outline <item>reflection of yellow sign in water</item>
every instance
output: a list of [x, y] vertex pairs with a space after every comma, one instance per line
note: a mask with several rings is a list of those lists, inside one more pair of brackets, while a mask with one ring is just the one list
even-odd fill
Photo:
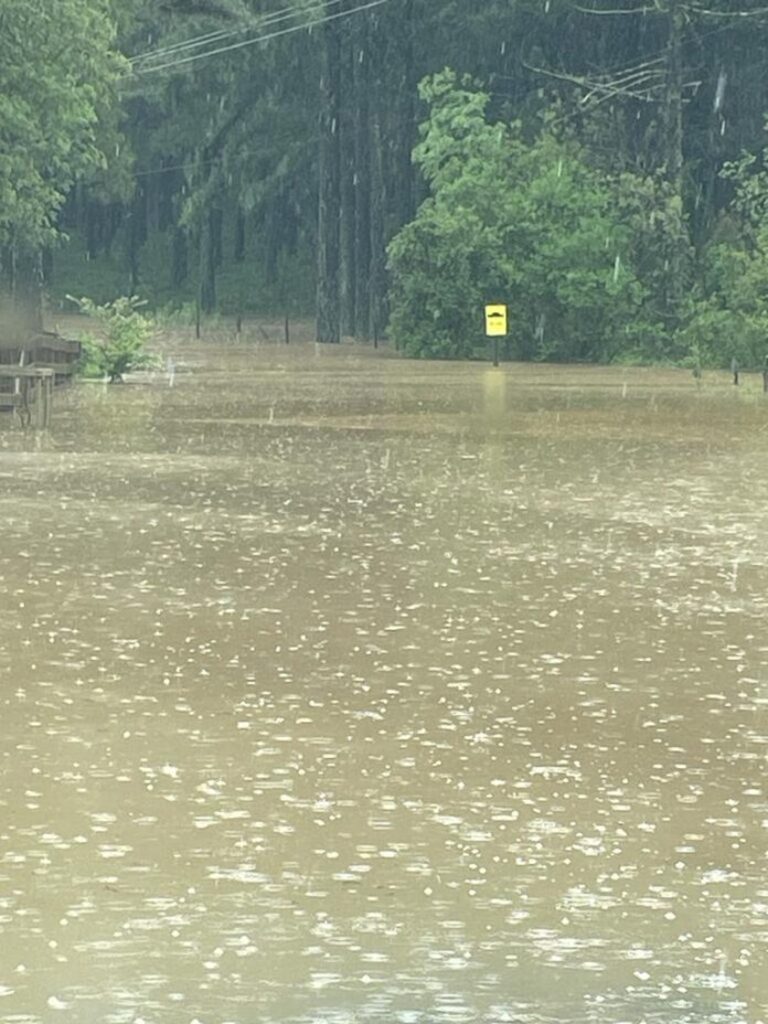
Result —
[[507, 335], [507, 309], [506, 305], [500, 305], [488, 305], [485, 307], [486, 335], [489, 337], [502, 337]]
[[483, 409], [485, 417], [489, 424], [496, 424], [502, 422], [505, 417], [507, 403], [506, 399], [507, 377], [503, 374], [489, 368], [482, 377], [483, 401]]

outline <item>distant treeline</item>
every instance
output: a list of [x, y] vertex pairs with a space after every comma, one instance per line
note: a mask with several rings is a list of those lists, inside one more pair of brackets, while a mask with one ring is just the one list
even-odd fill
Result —
[[316, 315], [319, 341], [390, 339], [411, 355], [469, 357], [482, 347], [482, 304], [491, 300], [510, 305], [509, 355], [518, 358], [762, 363], [768, 337], [768, 179], [763, 168], [764, 115], [768, 107], [768, 11], [755, 0], [645, 3], [589, 0], [296, 0], [279, 4], [255, 0], [63, 0], [42, 20], [25, 0], [5, 0], [0, 17], [0, 90], [7, 108], [0, 123], [0, 245], [4, 288], [18, 305], [34, 305], [42, 275], [53, 301], [85, 293], [99, 302], [136, 292], [156, 306], [204, 313], [277, 312]]

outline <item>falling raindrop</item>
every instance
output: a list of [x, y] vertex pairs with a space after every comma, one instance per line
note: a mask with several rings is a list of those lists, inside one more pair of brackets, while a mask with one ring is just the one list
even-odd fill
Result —
[[713, 109], [716, 113], [721, 109], [723, 104], [727, 82], [727, 74], [722, 69], [719, 73], [716, 88], [713, 105]]
[[543, 342], [546, 319], [545, 313], [540, 313], [537, 317], [535, 331], [536, 340], [541, 344]]

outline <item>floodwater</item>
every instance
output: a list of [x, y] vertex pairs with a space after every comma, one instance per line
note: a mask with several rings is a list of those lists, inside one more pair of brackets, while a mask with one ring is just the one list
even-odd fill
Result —
[[41, 444], [0, 423], [0, 1020], [5, 1024], [430, 1024], [755, 1023], [768, 1019], [768, 408], [754, 381], [739, 389], [675, 372], [411, 363], [340, 348], [176, 345], [173, 387], [163, 374], [121, 387], [84, 385], [56, 397], [53, 434]]

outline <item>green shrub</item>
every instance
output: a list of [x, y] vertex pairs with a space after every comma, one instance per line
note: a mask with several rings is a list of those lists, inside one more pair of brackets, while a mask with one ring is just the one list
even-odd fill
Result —
[[431, 191], [412, 222], [406, 224], [388, 247], [392, 283], [390, 333], [398, 348], [410, 355], [455, 358], [469, 356], [487, 346], [483, 334], [483, 304], [502, 301], [510, 307], [510, 350], [517, 358], [547, 360], [611, 360], [621, 346], [623, 328], [639, 319], [645, 292], [632, 266], [632, 232], [617, 214], [614, 190], [606, 177], [588, 165], [577, 146], [557, 138], [547, 127], [529, 144], [515, 125], [491, 124], [485, 115], [488, 97], [448, 70], [422, 83], [421, 96], [431, 109], [413, 156]]
[[684, 365], [718, 368], [728, 368], [733, 360], [743, 369], [755, 369], [763, 364], [768, 338], [768, 315], [759, 311], [717, 306], [715, 298], [699, 302], [693, 315], [679, 336], [688, 355]]
[[136, 296], [122, 297], [99, 306], [89, 298], [75, 299], [69, 296], [81, 311], [96, 321], [101, 326], [101, 337], [85, 333], [81, 339], [84, 351], [84, 357], [81, 369], [84, 376], [105, 377], [111, 383], [122, 382], [125, 373], [154, 366], [156, 360], [146, 349], [156, 329], [153, 321], [140, 310], [146, 304]]

